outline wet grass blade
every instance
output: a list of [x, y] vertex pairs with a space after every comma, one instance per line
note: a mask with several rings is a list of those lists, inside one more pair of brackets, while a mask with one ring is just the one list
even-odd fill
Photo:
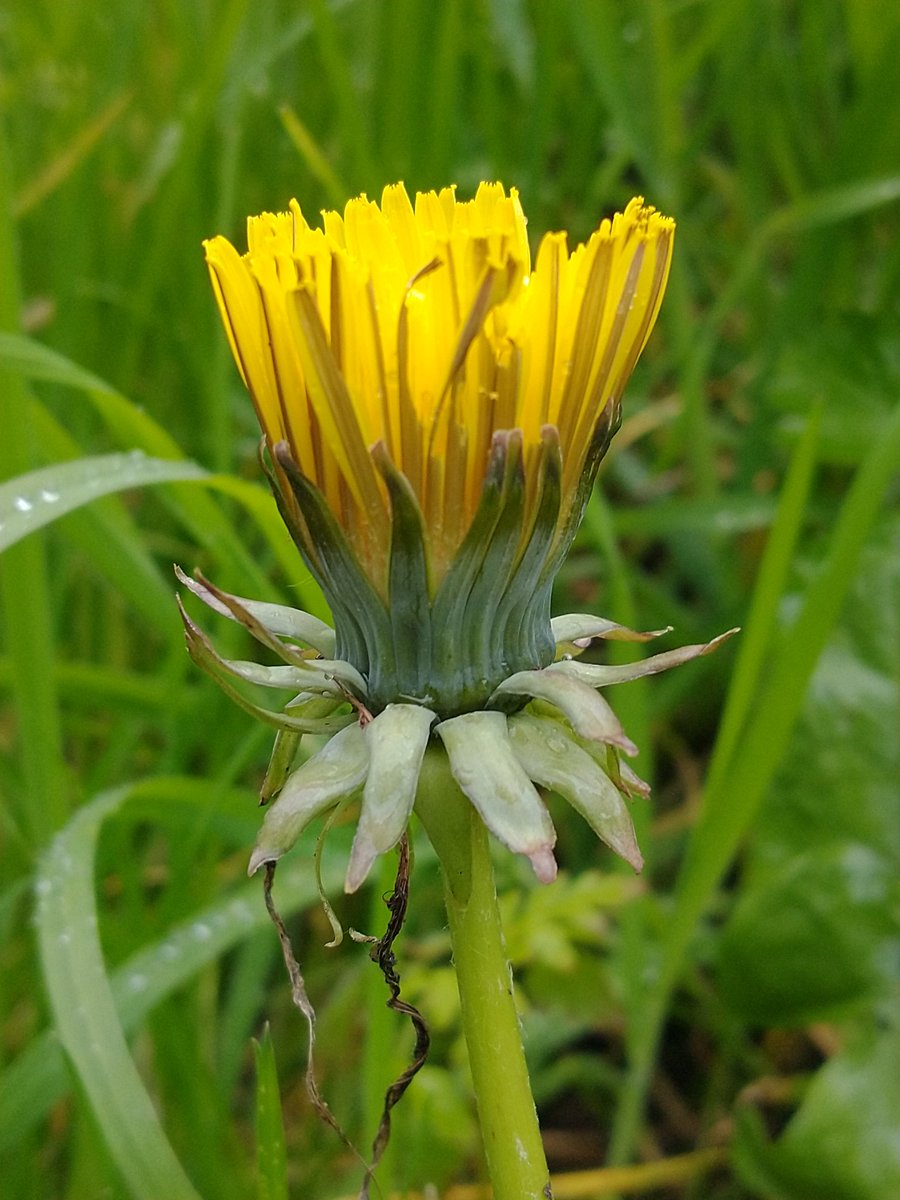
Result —
[[288, 1200], [285, 1135], [276, 1064], [268, 1023], [259, 1041], [253, 1041], [257, 1077], [256, 1086], [256, 1145], [259, 1200]]
[[131, 790], [125, 787], [104, 792], [78, 812], [68, 826], [59, 834], [41, 860], [37, 888], [39, 900], [36, 921], [44, 978], [59, 1039], [92, 1107], [110, 1154], [135, 1200], [200, 1200], [174, 1153], [130, 1053], [118, 1016], [98, 937], [93, 875], [96, 840], [104, 819], [120, 808]]
[[99, 497], [130, 488], [165, 482], [203, 479], [207, 473], [196, 464], [187, 460], [166, 460], [151, 458], [139, 452], [88, 457], [41, 468], [0, 484], [0, 552], [36, 530]]

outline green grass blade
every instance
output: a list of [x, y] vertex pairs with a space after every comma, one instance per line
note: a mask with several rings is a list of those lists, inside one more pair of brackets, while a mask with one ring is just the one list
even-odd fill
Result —
[[[17, 332], [0, 332], [0, 360], [7, 367], [32, 380], [62, 384], [83, 392], [97, 392], [117, 395], [114, 389], [97, 375], [79, 366], [64, 356], [35, 340]], [[152, 419], [144, 415], [147, 434], [155, 428]], [[177, 449], [174, 442], [170, 442], [170, 448]]]
[[41, 468], [0, 484], [0, 552], [29, 534], [98, 497], [131, 488], [166, 482], [205, 478], [206, 472], [196, 464], [187, 460], [163, 460], [132, 452], [89, 457]]
[[[5, 363], [28, 378], [65, 385], [85, 394], [113, 434], [122, 444], [161, 459], [186, 461], [179, 445], [158, 422], [100, 378], [33, 339], [16, 334], [0, 334], [0, 366]], [[226, 563], [261, 596], [272, 588], [266, 577], [235, 534], [228, 520], [211, 498], [177, 485], [166, 491], [165, 500], [175, 516], [196, 541]], [[305, 581], [298, 603], [322, 616], [327, 612], [317, 588], [299, 563], [299, 557], [278, 516], [274, 503], [265, 488], [229, 475], [211, 476], [195, 466], [193, 474], [183, 476], [187, 479], [204, 479], [212, 486], [239, 501], [262, 532], [289, 579], [301, 572]]]
[[62, 185], [91, 153], [98, 142], [125, 111], [133, 97], [131, 91], [121, 91], [78, 131], [71, 141], [22, 188], [15, 199], [14, 215], [20, 218], [39, 206], [44, 199]]
[[[330, 623], [330, 612], [321, 592], [301, 558], [296, 546], [284, 526], [272, 495], [267, 488], [229, 474], [210, 476], [204, 481], [207, 486], [234, 499], [243, 507], [267, 542], [279, 566], [291, 583], [291, 604], [307, 611]], [[262, 595], [270, 594], [273, 588], [268, 583]]]
[[[35, 846], [42, 844], [48, 834], [64, 823], [68, 807], [68, 784], [63, 761], [61, 720], [52, 671], [55, 641], [50, 584], [44, 546], [35, 541], [0, 559], [0, 608], [12, 665], [12, 684], [21, 768], [25, 786], [16, 791], [17, 818]], [[37, 459], [33, 433], [27, 418], [29, 392], [19, 372], [0, 362], [0, 478], [6, 479], [30, 469]], [[21, 320], [17, 251], [12, 217], [11, 173], [4, 127], [0, 120], [0, 331], [17, 329]]]
[[[606, 610], [622, 623], [633, 628], [642, 627], [636, 605], [627, 564], [618, 543], [621, 532], [617, 514], [615, 518], [599, 491], [595, 490], [586, 510], [582, 536], [587, 536], [606, 564], [609, 598]], [[640, 769], [647, 780], [652, 782], [654, 773], [653, 748], [650, 725], [648, 680], [636, 680], [616, 698], [616, 713], [628, 733], [640, 750]], [[650, 817], [649, 805], [634, 806], [634, 816], [637, 835], [648, 855], [653, 854], [647, 839]], [[607, 661], [614, 663], [633, 661], [633, 648], [624, 643], [611, 643], [607, 648]]]
[[837, 521], [825, 561], [807, 589], [799, 613], [778, 643], [769, 674], [761, 681], [752, 718], [745, 727], [739, 747], [717, 790], [708, 792], [677, 887], [669, 974], [676, 974], [693, 925], [750, 824], [784, 754], [812, 673], [837, 621], [867, 535], [880, 512], [884, 491], [900, 460], [900, 410], [899, 406], [858, 472]]
[[[265, 934], [271, 927], [257, 880], [247, 882], [173, 926], [162, 938], [135, 952], [111, 974], [110, 983], [119, 1023], [125, 1034], [131, 1034], [158, 1004], [181, 988], [198, 973], [242, 941]], [[58, 1039], [48, 1030], [32, 1039], [27, 1048], [0, 1075], [0, 1156], [8, 1152], [32, 1131], [69, 1089], [70, 1081]], [[180, 810], [188, 803], [206, 807], [216, 803], [220, 811], [230, 799], [218, 784], [177, 777], [151, 780], [122, 790], [119, 804], [140, 802], [142, 798], [170, 803]], [[279, 907], [286, 917], [316, 902], [316, 885], [307, 862], [298, 856], [284, 861], [278, 872]], [[251, 844], [258, 822], [252, 807], [247, 818], [246, 844]], [[338, 863], [325, 882], [329, 890], [340, 886]], [[242, 792], [227, 808], [239, 810], [248, 800]], [[115, 806], [106, 809], [105, 817], [115, 816]]]
[[322, 149], [306, 125], [289, 105], [283, 104], [279, 110], [279, 116], [285, 131], [313, 177], [320, 183], [330, 203], [338, 210], [342, 209], [350, 190], [336, 174], [328, 156]]
[[713, 499], [667, 498], [651, 505], [617, 507], [615, 513], [615, 529], [618, 537], [664, 537], [678, 534], [706, 537], [713, 535], [734, 536], [738, 534], [766, 528], [772, 524], [776, 508], [774, 500], [768, 496], [746, 495], [723, 496]]
[[778, 511], [757, 579], [746, 623], [746, 629], [738, 643], [738, 652], [705, 789], [712, 795], [718, 792], [753, 702], [777, 622], [779, 604], [789, 578], [793, 558], [801, 532], [813, 481], [821, 419], [818, 411], [808, 422], [795, 450], [783, 487]]
[[900, 175], [895, 175], [865, 180], [811, 194], [775, 212], [764, 226], [767, 236], [774, 236], [789, 232], [794, 233], [840, 222], [894, 203], [900, 198]]
[[[378, 180], [379, 171], [372, 159], [371, 136], [367, 124], [367, 111], [358, 103], [352, 77], [352, 64], [348, 58], [345, 45], [335, 20], [334, 5], [326, 0], [310, 0], [309, 8], [313, 17], [316, 42], [321, 55], [324, 74], [335, 109], [348, 161], [351, 165], [351, 178], [355, 180]], [[345, 189], [337, 201], [339, 207], [349, 194]]]
[[267, 1024], [260, 1041], [253, 1040], [257, 1076], [256, 1091], [256, 1141], [259, 1200], [288, 1200], [285, 1135], [276, 1064], [269, 1027]]
[[[807, 589], [799, 613], [778, 644], [770, 671], [761, 681], [739, 744], [715, 791], [708, 790], [676, 885], [675, 904], [668, 925], [661, 965], [654, 986], [645, 992], [643, 1006], [632, 1013], [634, 1057], [626, 1079], [610, 1156], [616, 1161], [630, 1154], [638, 1129], [668, 1000], [682, 969], [693, 931], [752, 822], [782, 760], [801, 709], [812, 672], [832, 632], [853, 579], [864, 541], [880, 512], [884, 491], [900, 457], [900, 411], [898, 407], [856, 474], [836, 524], [824, 562]], [[772, 554], [779, 557], [782, 551], [779, 538], [774, 538]], [[767, 588], [774, 572], [764, 567], [763, 576]], [[786, 524], [796, 518], [790, 509], [783, 514]]]
[[[151, 456], [166, 459], [184, 459], [183, 453], [179, 445], [163, 427], [141, 408], [104, 381], [56, 352], [31, 339], [16, 334], [0, 334], [0, 363], [7, 363], [29, 378], [70, 386], [87, 397], [116, 439], [127, 448], [136, 448]], [[268, 585], [265, 576], [237, 538], [225, 516], [209, 497], [177, 485], [168, 492], [167, 502], [179, 520], [197, 541], [230, 566], [238, 577], [250, 581], [261, 594]]]
[[199, 1200], [199, 1196], [175, 1156], [132, 1059], [117, 1014], [97, 933], [93, 873], [96, 839], [104, 819], [117, 810], [131, 791], [127, 786], [103, 793], [78, 812], [42, 857], [37, 885], [39, 900], [36, 921], [44, 978], [59, 1038], [86, 1093], [112, 1157], [136, 1200]]
[[[172, 589], [168, 563], [164, 574], [146, 546], [146, 540], [132, 513], [121, 500], [110, 497], [73, 513], [67, 521], [63, 535], [67, 544], [77, 551], [131, 606], [140, 619], [166, 639], [172, 636], [171, 609]], [[31, 398], [30, 419], [43, 453], [50, 462], [61, 462], [83, 457], [83, 449], [38, 400]]]

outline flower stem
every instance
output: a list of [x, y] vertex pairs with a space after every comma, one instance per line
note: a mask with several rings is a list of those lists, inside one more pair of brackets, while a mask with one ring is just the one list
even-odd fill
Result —
[[441, 863], [462, 1017], [488, 1170], [495, 1200], [549, 1200], [552, 1193], [520, 1035], [519, 1021], [513, 998], [512, 977], [505, 951], [486, 828], [452, 777], [442, 748], [430, 748], [422, 768], [416, 808]]

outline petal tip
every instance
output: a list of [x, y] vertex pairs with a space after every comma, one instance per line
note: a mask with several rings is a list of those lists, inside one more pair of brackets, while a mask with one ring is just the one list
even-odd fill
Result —
[[248, 876], [251, 877], [256, 874], [260, 867], [270, 864], [275, 864], [282, 855], [278, 852], [265, 847], [256, 847], [251, 854], [248, 864], [247, 871]]
[[377, 852], [373, 843], [358, 830], [353, 844], [345, 878], [344, 889], [346, 894], [351, 895], [358, 891], [367, 878], [377, 856]]
[[617, 747], [630, 757], [635, 757], [639, 754], [639, 750], [636, 744], [623, 732], [616, 736], [609, 736], [608, 743]]
[[530, 861], [536, 877], [543, 884], [548, 884], [554, 882], [557, 876], [558, 869], [556, 861], [552, 851], [549, 846], [542, 846], [528, 855]]

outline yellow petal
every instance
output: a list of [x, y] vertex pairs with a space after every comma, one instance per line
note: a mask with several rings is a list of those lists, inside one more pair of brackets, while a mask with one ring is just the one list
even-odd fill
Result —
[[386, 494], [369, 455], [372, 445], [382, 442], [398, 469], [406, 475], [425, 516], [435, 562], [449, 564], [478, 507], [494, 432], [521, 429], [525, 464], [538, 461], [544, 426], [557, 427], [563, 462], [563, 508], [572, 503], [595, 431], [608, 405], [616, 403], [656, 321], [669, 270], [674, 224], [637, 198], [569, 254], [563, 232], [544, 237], [532, 271], [525, 218], [517, 192], [486, 181], [470, 201], [458, 201], [453, 187], [409, 197], [402, 184], [387, 186], [378, 205], [363, 195], [348, 201], [342, 214], [326, 212], [320, 229], [310, 227], [295, 200], [284, 214], [265, 213], [248, 221], [248, 254], [242, 258], [222, 237], [205, 243], [213, 285], [236, 362], [270, 443], [286, 438], [303, 474], [317, 486], [375, 579], [385, 543]]

